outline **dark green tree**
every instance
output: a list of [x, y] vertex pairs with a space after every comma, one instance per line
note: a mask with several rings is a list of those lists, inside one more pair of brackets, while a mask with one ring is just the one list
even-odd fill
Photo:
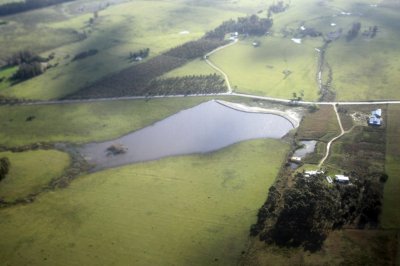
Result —
[[0, 181], [4, 179], [8, 173], [10, 168], [10, 162], [8, 158], [7, 157], [3, 157], [1, 158], [0, 159]]

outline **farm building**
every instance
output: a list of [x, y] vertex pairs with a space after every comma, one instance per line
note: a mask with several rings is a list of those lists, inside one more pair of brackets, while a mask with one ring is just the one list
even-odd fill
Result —
[[377, 109], [373, 111], [372, 111], [370, 116], [368, 120], [368, 124], [370, 125], [377, 126], [381, 126], [382, 122], [382, 111], [381, 109]]
[[304, 174], [305, 177], [315, 176], [320, 174], [324, 174], [324, 171], [318, 170], [313, 170], [311, 171], [305, 171]]
[[348, 176], [340, 175], [335, 175], [335, 178], [336, 182], [343, 183], [349, 183], [350, 181], [349, 177]]

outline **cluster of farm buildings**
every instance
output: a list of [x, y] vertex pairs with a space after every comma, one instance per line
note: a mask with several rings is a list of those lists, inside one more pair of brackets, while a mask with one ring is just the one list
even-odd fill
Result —
[[[334, 181], [338, 183], [345, 184], [350, 184], [350, 179], [348, 176], [337, 174], [339, 175], [334, 175], [333, 177], [329, 176], [325, 176], [326, 179], [330, 184], [334, 182]], [[324, 171], [320, 170], [314, 170], [310, 171], [305, 171], [304, 173], [304, 177], [306, 177], [306, 178], [311, 176], [324, 175]]]

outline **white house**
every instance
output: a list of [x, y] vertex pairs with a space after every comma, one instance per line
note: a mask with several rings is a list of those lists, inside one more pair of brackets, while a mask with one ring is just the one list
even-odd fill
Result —
[[335, 179], [337, 182], [344, 183], [349, 183], [350, 181], [349, 177], [348, 176], [340, 175], [335, 175]]

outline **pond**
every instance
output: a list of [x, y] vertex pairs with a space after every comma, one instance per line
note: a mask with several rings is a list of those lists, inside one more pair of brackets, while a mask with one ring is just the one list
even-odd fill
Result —
[[[293, 128], [292, 123], [284, 117], [273, 114], [249, 113], [236, 110], [222, 105], [215, 101], [209, 101], [171, 116], [154, 124], [114, 140], [98, 143], [88, 143], [79, 150], [89, 163], [94, 164], [94, 171], [115, 166], [158, 159], [169, 156], [211, 152], [228, 146], [241, 141], [260, 138], [281, 138]], [[127, 149], [125, 153], [114, 155], [106, 150], [113, 145], [119, 145]]]
[[[300, 143], [302, 146], [302, 148], [298, 149], [294, 152], [293, 157], [298, 157], [302, 159], [308, 154], [313, 153], [315, 149], [317, 143], [318, 142], [314, 140], [311, 140], [307, 141], [300, 141]], [[299, 165], [295, 163], [290, 163], [290, 167], [293, 169], [297, 169]]]

